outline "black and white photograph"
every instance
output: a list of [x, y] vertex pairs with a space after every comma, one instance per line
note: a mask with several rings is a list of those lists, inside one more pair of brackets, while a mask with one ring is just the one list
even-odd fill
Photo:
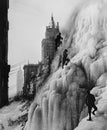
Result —
[[107, 0], [0, 0], [0, 130], [107, 130]]

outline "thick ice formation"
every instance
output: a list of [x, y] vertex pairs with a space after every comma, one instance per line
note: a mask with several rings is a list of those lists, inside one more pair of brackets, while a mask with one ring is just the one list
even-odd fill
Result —
[[[82, 111], [85, 111], [84, 107], [85, 91], [87, 87], [93, 88], [91, 92], [95, 94], [97, 101], [98, 109], [97, 116], [93, 118], [93, 122], [87, 122], [85, 117], [79, 125], [75, 130], [107, 130], [106, 120], [107, 122], [107, 96], [106, 98], [107, 92], [107, 72], [106, 74], [107, 68], [107, 28], [106, 3], [99, 1], [95, 2], [91, 2], [82, 7], [80, 11], [76, 17], [74, 24], [74, 32], [70, 36], [67, 44], [71, 44], [69, 45], [73, 48], [68, 48], [70, 52], [69, 56], [71, 57], [71, 61], [64, 69], [60, 69], [55, 72], [47, 83], [47, 84], [44, 88], [41, 93], [32, 105], [29, 114], [28, 122], [27, 122], [25, 130], [73, 130], [78, 124], [81, 117], [81, 120], [84, 116], [84, 113], [82, 116]], [[75, 50], [75, 52], [71, 50]]]
[[87, 119], [87, 117], [82, 120], [79, 124], [77, 128], [74, 130], [107, 130], [107, 73], [105, 73], [98, 79], [98, 83], [97, 81], [98, 85], [94, 88], [93, 88], [91, 92], [95, 95], [96, 95], [96, 97], [98, 104], [97, 102], [98, 111], [96, 112], [96, 116], [93, 116], [92, 119], [93, 121], [92, 122], [88, 122]]
[[[83, 90], [78, 87], [84, 85], [86, 79], [83, 72], [82, 72], [81, 68], [76, 65], [72, 64], [73, 65], [67, 66], [62, 72], [62, 69], [59, 69], [51, 78], [46, 87], [42, 93], [41, 99], [39, 103], [39, 105], [37, 105], [37, 103], [32, 104], [31, 109], [29, 112], [29, 121], [27, 122], [26, 129], [29, 130], [33, 130], [37, 129], [38, 130], [48, 130], [46, 129], [53, 130], [61, 130], [65, 128], [70, 130], [74, 128], [77, 125], [79, 118], [80, 113], [83, 107], [84, 101], [84, 88]], [[72, 126], [71, 124], [72, 122]]]

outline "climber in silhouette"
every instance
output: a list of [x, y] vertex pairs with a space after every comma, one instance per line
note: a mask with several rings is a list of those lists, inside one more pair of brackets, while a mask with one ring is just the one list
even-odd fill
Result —
[[62, 63], [62, 69], [64, 65], [67, 65], [70, 60], [69, 61], [68, 54], [68, 50], [66, 48], [63, 52]]
[[90, 90], [87, 91], [86, 102], [87, 107], [88, 105], [88, 109], [89, 119], [87, 120], [91, 121], [92, 120], [91, 117], [91, 113], [93, 107], [94, 109], [92, 113], [94, 115], [95, 115], [95, 111], [97, 111], [97, 107], [95, 105], [95, 99], [94, 95], [90, 93]]
[[62, 39], [61, 34], [60, 31], [56, 37], [55, 42], [55, 49], [57, 52], [57, 48], [62, 44], [63, 37]]

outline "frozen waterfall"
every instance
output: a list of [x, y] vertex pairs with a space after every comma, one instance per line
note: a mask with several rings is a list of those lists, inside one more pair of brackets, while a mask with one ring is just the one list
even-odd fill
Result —
[[[69, 57], [71, 57], [70, 61], [68, 65], [64, 67], [64, 69], [60, 68], [55, 72], [44, 87], [41, 93], [31, 106], [28, 117], [28, 121], [26, 125], [25, 130], [72, 130], [76, 127], [78, 127], [74, 130], [106, 130], [107, 126], [106, 121], [107, 123], [107, 3], [100, 1], [90, 2], [82, 6], [76, 14], [75, 19], [72, 25], [68, 25], [71, 29], [69, 33], [69, 37], [66, 44], [68, 45]], [[86, 88], [93, 88], [91, 92], [95, 95], [97, 100], [98, 112], [96, 113], [96, 117], [94, 117], [92, 122], [86, 122], [87, 111], [84, 105], [85, 101]], [[82, 120], [79, 125], [78, 124], [80, 120]], [[75, 28], [71, 28], [72, 26]], [[73, 33], [72, 30], [73, 29]]]

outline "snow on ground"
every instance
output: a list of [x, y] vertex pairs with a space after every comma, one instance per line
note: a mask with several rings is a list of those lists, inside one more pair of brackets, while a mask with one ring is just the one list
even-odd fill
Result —
[[24, 108], [24, 106], [26, 103], [27, 102], [21, 103], [23, 102], [12, 102], [11, 104], [0, 109], [0, 130], [21, 130], [23, 128], [21, 124], [22, 123], [18, 121], [22, 119], [20, 118], [25, 115], [27, 115], [28, 111], [28, 109], [25, 105], [26, 108]]

